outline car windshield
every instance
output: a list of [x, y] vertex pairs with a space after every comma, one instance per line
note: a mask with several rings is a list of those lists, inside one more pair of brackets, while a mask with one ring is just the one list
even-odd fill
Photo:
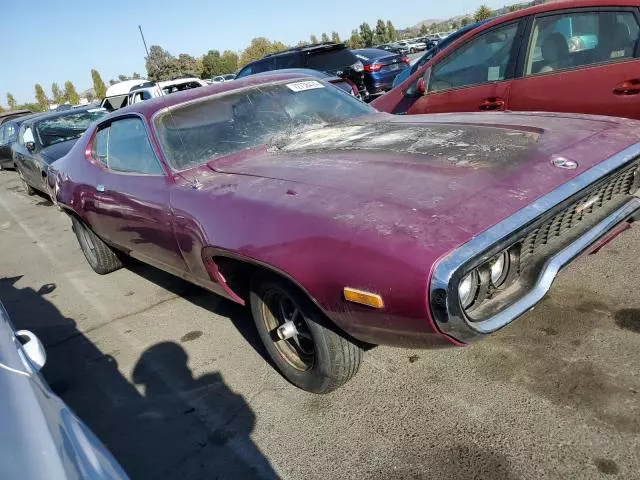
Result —
[[36, 123], [36, 129], [39, 140], [43, 147], [47, 147], [62, 142], [80, 137], [92, 122], [107, 114], [107, 110], [100, 108], [77, 112], [70, 109], [67, 114], [47, 119], [44, 119]]
[[340, 48], [322, 51], [315, 51], [308, 56], [307, 65], [310, 68], [334, 73], [354, 64], [357, 60], [352, 52], [345, 48]]
[[304, 128], [309, 129], [374, 113], [374, 109], [340, 90], [316, 80], [298, 80], [253, 87], [234, 92], [207, 97], [199, 101], [177, 106], [158, 116], [155, 122], [156, 128], [168, 161], [174, 169], [181, 170], [204, 163], [212, 159], [261, 145], [277, 143], [278, 140]]

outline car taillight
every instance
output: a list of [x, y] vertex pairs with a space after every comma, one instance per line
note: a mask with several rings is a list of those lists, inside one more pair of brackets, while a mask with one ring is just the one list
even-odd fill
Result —
[[403, 56], [402, 58], [402, 62], [403, 62], [408, 65], [410, 64], [410, 61], [408, 57], [407, 56]]
[[375, 64], [364, 65], [364, 70], [368, 72], [375, 72], [379, 71], [382, 67], [382, 65], [373, 63]]

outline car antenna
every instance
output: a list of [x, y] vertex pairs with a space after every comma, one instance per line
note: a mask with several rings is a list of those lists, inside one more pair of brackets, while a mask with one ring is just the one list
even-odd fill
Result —
[[[155, 61], [151, 59], [144, 35], [142, 30], [141, 25], [138, 25], [147, 56], [146, 55], [146, 60], [153, 64], [157, 71], [159, 66]], [[176, 131], [184, 152], [188, 157], [190, 156], [182, 136], [178, 129]], [[192, 188], [197, 189], [201, 189], [201, 184], [197, 177], [191, 182]], [[164, 91], [159, 85], [159, 81], [153, 80], [160, 93], [160, 97], [164, 97], [167, 95]], [[171, 119], [171, 123], [175, 126], [175, 121], [174, 121], [171, 109], [169, 107], [165, 107], [168, 114]]]

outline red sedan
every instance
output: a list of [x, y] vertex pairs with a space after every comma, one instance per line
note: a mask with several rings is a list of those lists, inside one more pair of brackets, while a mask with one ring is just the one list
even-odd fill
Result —
[[101, 275], [119, 268], [125, 253], [249, 307], [269, 355], [287, 379], [301, 388], [321, 393], [337, 388], [356, 373], [367, 345], [384, 344], [417, 347], [460, 346], [497, 331], [530, 310], [546, 293], [559, 270], [581, 253], [595, 249], [628, 226], [640, 213], [640, 123], [630, 121], [557, 115], [478, 114], [400, 117], [381, 113], [323, 81], [292, 74], [244, 79], [178, 93], [119, 109], [90, 127], [68, 155], [52, 165], [49, 177], [53, 198], [71, 217], [79, 243], [91, 267]]
[[640, 11], [637, 0], [571, 0], [543, 4], [499, 17], [471, 31], [436, 55], [404, 82], [371, 104], [384, 112], [415, 114], [472, 111], [507, 110], [520, 111], [549, 111], [607, 115], [640, 119]]

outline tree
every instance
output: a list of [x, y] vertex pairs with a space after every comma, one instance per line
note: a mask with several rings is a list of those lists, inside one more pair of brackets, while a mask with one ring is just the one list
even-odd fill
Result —
[[139, 73], [135, 72], [133, 73], [131, 78], [134, 79], [141, 79], [141, 75]]
[[225, 50], [222, 55], [219, 62], [221, 74], [227, 74], [235, 72], [238, 70], [238, 55], [234, 52], [229, 50]]
[[315, 44], [319, 43], [317, 38], [315, 34], [311, 34], [310, 37], [310, 42], [311, 44]]
[[95, 98], [96, 98], [94, 94], [90, 89], [89, 91], [87, 91], [86, 97], [89, 103], [92, 103]]
[[153, 81], [158, 81], [169, 80], [178, 75], [178, 66], [175, 57], [158, 45], [152, 45], [149, 50], [149, 54], [146, 58], [146, 67], [149, 79]]
[[362, 48], [364, 46], [362, 38], [358, 30], [354, 29], [351, 34], [350, 38], [346, 42], [349, 48], [354, 49]]
[[451, 29], [453, 30], [457, 30], [459, 29], [459, 25], [457, 21], [453, 21], [451, 24]]
[[242, 67], [251, 62], [262, 58], [268, 54], [274, 53], [285, 50], [289, 47], [278, 41], [272, 42], [264, 37], [256, 37], [251, 40], [251, 43], [240, 55], [238, 67]]
[[364, 22], [360, 25], [359, 30], [360, 36], [365, 47], [371, 47], [373, 44], [374, 34], [369, 24]]
[[64, 95], [62, 91], [56, 82], [55, 81], [52, 85], [51, 90], [52, 92], [53, 102], [57, 104], [63, 103], [63, 99]]
[[39, 111], [49, 111], [49, 100], [43, 88], [40, 84], [35, 84], [35, 96]]
[[17, 103], [14, 96], [10, 93], [7, 93], [7, 103], [10, 110], [12, 110], [16, 109]]
[[331, 35], [331, 41], [335, 43], [341, 43], [341, 40], [339, 35], [338, 32], [334, 31], [333, 31]]
[[121, 74], [119, 75], [118, 76], [118, 80], [121, 82], [128, 80], [130, 78], [127, 75]]
[[392, 42], [396, 41], [398, 37], [397, 32], [394, 26], [390, 20], [388, 20], [386, 26], [388, 41]]
[[322, 43], [326, 43], [330, 42], [330, 40], [329, 36], [325, 33], [323, 32], [321, 35], [321, 41]]
[[427, 25], [423, 23], [420, 28], [419, 33], [419, 34], [423, 36], [428, 34], [428, 29]]
[[0, 105], [0, 113], [4, 112], [5, 111], [3, 107]]
[[119, 82], [114, 79], [110, 79], [109, 81], [109, 85], [111, 86], [116, 84], [117, 83]]
[[468, 25], [472, 23], [472, 19], [468, 17], [463, 17], [460, 22], [460, 26], [463, 27]]
[[478, 8], [474, 15], [474, 19], [476, 22], [488, 19], [492, 17], [493, 13], [491, 9], [487, 6], [483, 5]]
[[383, 44], [388, 42], [388, 35], [385, 22], [381, 19], [378, 19], [376, 24], [374, 40], [376, 44]]
[[91, 72], [93, 87], [96, 97], [100, 99], [104, 98], [106, 95], [106, 86], [103, 81], [98, 71], [92, 68]]
[[190, 55], [182, 53], [178, 57], [175, 61], [177, 73], [175, 76], [193, 76], [197, 77], [200, 75], [202, 67], [198, 63], [197, 59]]
[[64, 87], [65, 85], [65, 92], [64, 94], [65, 100], [69, 102], [74, 105], [78, 105], [80, 103], [80, 99], [75, 87], [71, 81], [66, 81]]
[[220, 60], [220, 52], [217, 50], [209, 50], [202, 58], [202, 77], [205, 78], [212, 78], [212, 77], [220, 74], [220, 70], [219, 66]]

